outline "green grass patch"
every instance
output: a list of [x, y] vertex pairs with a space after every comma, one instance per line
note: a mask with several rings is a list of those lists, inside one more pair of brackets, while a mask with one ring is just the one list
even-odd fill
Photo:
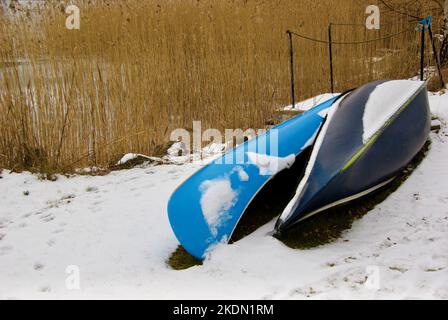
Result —
[[168, 259], [167, 263], [172, 269], [177, 270], [184, 270], [194, 266], [202, 265], [202, 261], [199, 260], [194, 257], [187, 252], [183, 247], [179, 245], [177, 248], [171, 255]]

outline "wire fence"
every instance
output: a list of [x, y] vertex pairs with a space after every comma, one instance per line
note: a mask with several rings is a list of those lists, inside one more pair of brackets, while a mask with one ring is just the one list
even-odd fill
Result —
[[[408, 48], [400, 50], [402, 52], [407, 52], [406, 60], [413, 64], [417, 65], [418, 60], [420, 80], [425, 80], [425, 66], [434, 63], [436, 64], [441, 84], [443, 88], [445, 84], [441, 70], [439, 59], [431, 27], [431, 17], [423, 19], [413, 16], [407, 15], [408, 20], [404, 22], [384, 24], [381, 24], [382, 27], [387, 26], [403, 26], [401, 30], [394, 32], [386, 32], [386, 35], [381, 35], [372, 39], [359, 40], [355, 41], [334, 41], [334, 27], [355, 27], [353, 28], [363, 27], [367, 30], [366, 24], [354, 23], [330, 23], [328, 26], [328, 39], [314, 37], [289, 30], [287, 32], [289, 41], [290, 61], [291, 93], [291, 100], [292, 106], [295, 106], [296, 89], [295, 80], [295, 65], [294, 38], [299, 39], [319, 45], [324, 45], [328, 46], [328, 61], [330, 88], [331, 93], [335, 93], [335, 67], [334, 65], [335, 47], [371, 45], [375, 45], [375, 49], [378, 50], [376, 44], [386, 40], [390, 41], [400, 36], [405, 36], [409, 37], [416, 36], [416, 33], [421, 33], [419, 46], [419, 50], [412, 49], [412, 45]], [[432, 52], [432, 55], [426, 53], [427, 49], [427, 34], [429, 37], [429, 48]], [[374, 59], [371, 48], [370, 61]], [[412, 44], [412, 40], [408, 42]]]
[[[415, 31], [415, 28], [411, 28], [413, 29], [404, 30], [394, 34], [379, 38], [366, 40], [362, 41], [342, 42], [326, 40], [313, 38], [291, 31], [288, 30], [287, 32], [290, 33], [295, 36], [303, 39], [315, 42], [324, 44], [341, 45], [355, 45], [366, 44], [380, 41], [385, 40], [413, 31]], [[330, 26], [332, 25], [331, 23]]]

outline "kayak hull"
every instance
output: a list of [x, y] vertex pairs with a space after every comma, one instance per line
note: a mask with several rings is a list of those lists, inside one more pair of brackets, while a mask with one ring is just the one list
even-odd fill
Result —
[[306, 181], [302, 181], [302, 188], [289, 205], [289, 212], [283, 214], [277, 223], [276, 228], [277, 232], [286, 230], [296, 223], [316, 214], [339, 204], [346, 203], [375, 191], [389, 182], [406, 167], [426, 143], [430, 130], [431, 119], [427, 92], [425, 83], [416, 89], [392, 116], [385, 121], [380, 130], [367, 141], [362, 141], [362, 121], [366, 111], [362, 107], [369, 99], [370, 94], [380, 85], [387, 85], [387, 82], [374, 82], [355, 91], [341, 102], [329, 123], [320, 150], [316, 151], [317, 155], [315, 163], [309, 165], [310, 174]]

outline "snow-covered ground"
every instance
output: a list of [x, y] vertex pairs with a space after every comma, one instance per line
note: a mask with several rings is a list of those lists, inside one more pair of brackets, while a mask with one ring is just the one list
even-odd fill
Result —
[[[307, 251], [291, 250], [269, 235], [274, 226], [274, 220], [246, 238], [232, 245], [218, 247], [203, 265], [183, 271], [170, 270], [165, 261], [178, 244], [170, 228], [166, 212], [167, 200], [176, 186], [199, 168], [200, 164], [167, 165], [114, 172], [106, 176], [91, 176], [61, 177], [55, 182], [39, 181], [37, 177], [28, 173], [12, 174], [5, 170], [1, 173], [0, 186], [0, 299], [33, 298], [130, 298], [153, 299], [176, 298], [180, 299], [247, 298], [263, 299], [342, 298], [366, 299], [377, 298], [425, 298], [448, 299], [448, 130], [444, 123], [439, 134], [432, 133], [432, 147], [427, 157], [401, 188], [359, 221], [336, 242]], [[430, 96], [432, 112], [443, 120], [448, 120], [448, 94], [442, 95], [435, 94]], [[76, 288], [78, 273], [80, 288]]]

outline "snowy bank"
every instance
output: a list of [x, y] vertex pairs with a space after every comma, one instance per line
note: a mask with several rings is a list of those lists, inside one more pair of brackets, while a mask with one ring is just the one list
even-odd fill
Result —
[[[234, 245], [219, 246], [202, 265], [183, 271], [170, 270], [165, 261], [178, 244], [170, 228], [166, 212], [167, 200], [174, 189], [201, 166], [197, 163], [190, 163], [180, 166], [170, 165], [113, 172], [106, 176], [78, 176], [70, 178], [61, 177], [55, 182], [39, 181], [37, 177], [28, 173], [10, 174], [5, 169], [0, 175], [0, 299], [30, 298], [37, 299], [60, 298], [126, 298], [149, 299], [171, 298], [184, 299], [207, 298], [259, 299], [352, 298], [356, 299], [391, 298], [425, 298], [448, 299], [448, 175], [446, 160], [448, 156], [448, 131], [444, 123], [448, 120], [448, 94], [431, 94], [430, 100], [433, 113], [441, 119], [442, 128], [438, 134], [433, 133], [431, 150], [421, 165], [396, 192], [361, 219], [339, 240], [327, 245], [304, 251], [290, 249], [270, 235], [274, 225], [274, 220]], [[79, 276], [79, 289], [71, 284], [74, 276]]]

